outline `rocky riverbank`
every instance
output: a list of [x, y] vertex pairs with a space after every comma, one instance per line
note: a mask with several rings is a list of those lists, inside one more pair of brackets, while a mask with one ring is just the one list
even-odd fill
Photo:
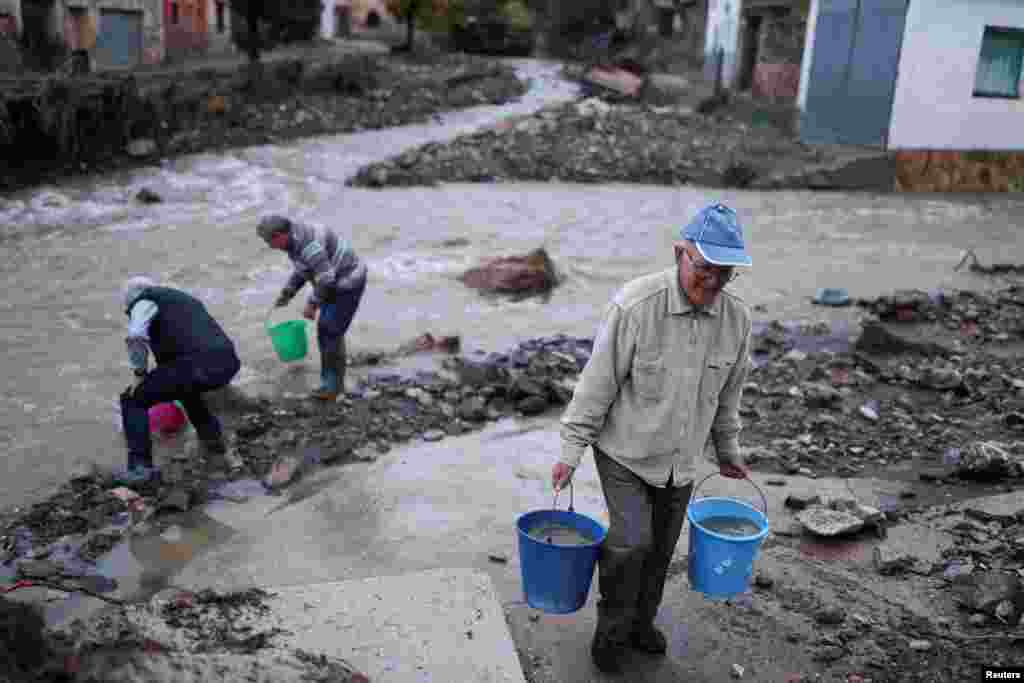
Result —
[[[772, 189], [835, 188], [892, 190], [892, 180], [863, 173], [851, 183], [840, 171], [854, 159], [849, 152], [804, 147], [791, 131], [792, 126], [757, 110], [723, 102], [718, 105], [687, 93], [656, 92], [630, 99], [603, 94], [545, 109], [533, 115], [508, 120], [495, 127], [442, 144], [427, 144], [385, 161], [365, 166], [348, 184], [361, 187], [432, 186], [445, 182], [559, 181], [585, 183], [631, 183]], [[648, 85], [645, 94], [656, 88]]]
[[[486, 104], [504, 104], [522, 95], [526, 88], [511, 68], [486, 58], [431, 53], [427, 55], [354, 55], [285, 59], [269, 64], [255, 86], [246, 68], [199, 70], [176, 76], [172, 73], [149, 74], [92, 85], [70, 79], [60, 85], [49, 85], [25, 102], [59, 113], [36, 121], [33, 108], [13, 99], [0, 103], [0, 147], [11, 154], [1, 154], [0, 191], [9, 191], [64, 177], [148, 165], [173, 156], [280, 142], [310, 136], [343, 133], [424, 122], [442, 112]], [[119, 119], [104, 118], [108, 99], [115, 102]], [[63, 112], [79, 111], [83, 123], [67, 118]]]

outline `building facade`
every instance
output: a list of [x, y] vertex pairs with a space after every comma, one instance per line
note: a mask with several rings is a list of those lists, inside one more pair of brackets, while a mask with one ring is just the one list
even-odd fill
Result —
[[947, 0], [943, 2], [911, 2], [908, 10], [893, 101], [892, 116], [888, 143], [891, 149], [1024, 150], [1024, 84], [1022, 80], [1022, 58], [1024, 54], [1024, 0]]
[[801, 66], [810, 0], [746, 0], [743, 6], [741, 19], [736, 84], [736, 88], [741, 91], [750, 90], [754, 97], [770, 99], [777, 102], [796, 101], [799, 89]]
[[1024, 61], [1024, 0], [813, 0], [806, 42], [799, 97], [801, 137], [809, 143], [866, 145], [896, 150], [1024, 150], [1022, 65]]
[[736, 85], [737, 73], [740, 14], [742, 0], [708, 0], [704, 47], [704, 63], [705, 77], [716, 83], [720, 77], [722, 86], [729, 90]]

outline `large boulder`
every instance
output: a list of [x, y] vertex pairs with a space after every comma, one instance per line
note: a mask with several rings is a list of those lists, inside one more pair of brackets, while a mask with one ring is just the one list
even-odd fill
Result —
[[505, 293], [530, 293], [548, 291], [557, 284], [557, 274], [553, 263], [545, 249], [539, 248], [524, 256], [510, 256], [486, 260], [479, 266], [467, 271], [459, 278], [465, 285], [472, 288]]

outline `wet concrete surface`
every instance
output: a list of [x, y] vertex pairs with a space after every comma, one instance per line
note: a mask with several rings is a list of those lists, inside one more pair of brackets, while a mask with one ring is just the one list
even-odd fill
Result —
[[[190, 590], [290, 586], [403, 575], [442, 568], [472, 568], [486, 573], [493, 580], [529, 680], [559, 682], [618, 680], [594, 672], [587, 650], [595, 621], [596, 577], [587, 606], [573, 615], [545, 615], [525, 605], [514, 520], [524, 512], [553, 506], [548, 476], [559, 447], [557, 428], [550, 417], [501, 421], [475, 434], [401, 448], [375, 461], [319, 470], [279, 495], [254, 496], [242, 503], [218, 500], [184, 519], [162, 518], [159, 528], [133, 538], [104, 561], [122, 583], [118, 595], [173, 586]], [[733, 663], [744, 665], [754, 680], [785, 680], [787, 675], [816, 670], [804, 638], [811, 638], [805, 618], [756, 593], [728, 603], [709, 600], [690, 590], [684, 573], [689, 540], [684, 528], [658, 623], [670, 637], [669, 657], [660, 659], [634, 654], [630, 660], [628, 681], [724, 681]], [[757, 570], [773, 573], [789, 585], [821, 588], [830, 585], [814, 572], [833, 572], [866, 582], [863, 591], [930, 617], [942, 613], [917, 586], [870, 578], [873, 547], [885, 543], [925, 559], [938, 560], [951, 537], [917, 522], [893, 526], [884, 540], [863, 537], [850, 541], [815, 541], [786, 534], [795, 521], [783, 502], [790, 493], [850, 496], [875, 506], [907, 489], [904, 483], [873, 479], [848, 480], [756, 474], [753, 479], [768, 498], [768, 516], [773, 530], [757, 563]], [[575, 509], [607, 524], [607, 516], [593, 464], [588, 458], [576, 474]], [[757, 501], [758, 495], [748, 484], [711, 477], [699, 495], [726, 495]], [[713, 472], [712, 464], [701, 461], [697, 476]], [[63, 618], [85, 613], [65, 606]], [[563, 493], [557, 504], [563, 509], [569, 502]]]

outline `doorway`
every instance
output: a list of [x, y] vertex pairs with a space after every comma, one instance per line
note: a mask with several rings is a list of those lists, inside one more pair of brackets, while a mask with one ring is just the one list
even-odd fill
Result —
[[758, 60], [763, 19], [762, 15], [747, 15], [745, 22], [745, 28], [743, 36], [743, 45], [739, 73], [738, 86], [740, 91], [750, 90], [753, 85], [754, 74]]

